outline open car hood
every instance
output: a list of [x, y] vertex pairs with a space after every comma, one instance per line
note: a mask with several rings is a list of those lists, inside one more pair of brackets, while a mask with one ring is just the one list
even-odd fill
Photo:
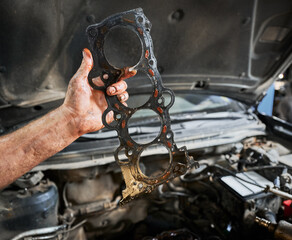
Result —
[[[282, 71], [291, 63], [292, 35], [292, 0], [254, 0], [228, 1], [224, 0], [208, 1], [176, 1], [172, 0], [154, 1], [125, 1], [122, 6], [119, 1], [85, 1], [80, 0], [54, 1], [13, 1], [1, 1], [0, 17], [0, 107], [18, 106], [25, 107], [34, 106], [64, 98], [68, 82], [78, 67], [81, 61], [81, 52], [84, 47], [88, 47], [85, 30], [88, 25], [99, 22], [109, 15], [142, 6], [145, 14], [152, 23], [151, 35], [153, 39], [155, 55], [158, 61], [158, 65], [165, 85], [175, 90], [183, 90], [187, 89], [231, 97], [251, 105], [261, 98], [269, 86]], [[145, 87], [137, 81], [132, 87], [139, 89]]]

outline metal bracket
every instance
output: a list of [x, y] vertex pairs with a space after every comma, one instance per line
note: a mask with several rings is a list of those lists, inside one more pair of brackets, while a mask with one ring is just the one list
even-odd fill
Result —
[[[192, 157], [188, 155], [185, 147], [179, 148], [175, 145], [170, 123], [169, 109], [173, 105], [175, 97], [173, 91], [163, 86], [161, 77], [157, 68], [157, 62], [153, 50], [152, 40], [150, 35], [151, 23], [144, 14], [142, 8], [136, 9], [116, 14], [107, 18], [100, 23], [89, 26], [86, 30], [95, 65], [89, 75], [88, 80], [93, 89], [104, 91], [108, 107], [103, 114], [102, 118], [104, 126], [117, 131], [120, 142], [120, 146], [116, 150], [114, 154], [116, 161], [121, 168], [125, 183], [127, 188], [123, 192], [122, 204], [131, 200], [144, 193], [149, 193], [157, 186], [171, 179], [184, 174], [191, 165], [195, 163]], [[106, 36], [114, 27], [124, 27], [133, 31], [139, 37], [142, 47], [142, 53], [139, 62], [131, 68], [139, 71], [143, 71], [150, 79], [153, 86], [153, 91], [148, 101], [142, 106], [135, 108], [130, 108], [120, 103], [116, 96], [112, 97], [107, 95], [105, 89], [112, 84], [118, 81], [124, 70], [111, 65], [106, 58], [103, 48]], [[132, 115], [140, 109], [150, 109], [157, 113], [161, 121], [161, 130], [157, 137], [151, 142], [147, 144], [139, 144], [132, 139], [128, 131], [128, 122]], [[168, 150], [169, 156], [169, 166], [163, 174], [155, 178], [144, 175], [139, 166], [139, 162], [141, 154], [146, 148], [154, 144], [161, 144]], [[110, 111], [114, 111], [114, 119], [119, 123], [115, 126], [109, 125], [106, 121], [106, 116]], [[104, 83], [104, 87], [94, 85], [92, 79], [99, 76]], [[118, 155], [121, 150], [124, 150], [128, 160], [126, 161], [120, 161]], [[170, 103], [166, 105], [162, 95], [166, 93], [172, 97]], [[108, 78], [104, 80], [103, 75], [108, 73]], [[96, 64], [104, 71], [98, 71]], [[181, 154], [185, 157], [174, 157]]]

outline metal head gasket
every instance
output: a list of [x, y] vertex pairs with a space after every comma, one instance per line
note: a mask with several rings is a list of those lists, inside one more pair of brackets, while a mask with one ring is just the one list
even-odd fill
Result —
[[[88, 78], [89, 82], [93, 89], [104, 91], [106, 96], [108, 107], [103, 114], [102, 119], [104, 125], [109, 128], [117, 131], [120, 142], [120, 146], [116, 150], [114, 154], [116, 161], [121, 168], [125, 183], [127, 188], [123, 192], [123, 199], [121, 203], [127, 202], [144, 193], [149, 193], [157, 186], [177, 176], [184, 174], [194, 161], [188, 154], [185, 147], [178, 148], [174, 141], [170, 123], [169, 109], [174, 104], [174, 94], [171, 90], [164, 87], [162, 83], [161, 77], [157, 69], [157, 62], [153, 50], [152, 40], [150, 34], [151, 24], [144, 14], [142, 8], [136, 9], [116, 14], [109, 17], [97, 24], [91, 25], [87, 28], [87, 33], [94, 61], [103, 70], [100, 72], [95, 65], [91, 71]], [[105, 55], [104, 49], [105, 37], [110, 31], [117, 27], [124, 27], [134, 32], [140, 39], [142, 49], [142, 53], [139, 62], [131, 68], [143, 72], [150, 78], [153, 87], [153, 91], [148, 101], [142, 106], [135, 108], [130, 108], [122, 104], [116, 96], [108, 96], [105, 91], [107, 87], [118, 81], [120, 77], [124, 74], [125, 69], [120, 69], [110, 64]], [[162, 124], [160, 132], [156, 138], [151, 142], [147, 144], [140, 144], [134, 141], [131, 137], [128, 130], [128, 122], [134, 113], [141, 109], [150, 109], [157, 113]], [[150, 177], [145, 175], [141, 170], [139, 166], [140, 157], [143, 151], [148, 147], [155, 144], [163, 145], [168, 150], [169, 158], [169, 164], [166, 170], [162, 174], [157, 177]], [[117, 123], [115, 126], [108, 124], [106, 120], [106, 116], [110, 111], [114, 111], [114, 118]], [[100, 76], [104, 83], [104, 87], [96, 86], [93, 82], [92, 78]], [[126, 162], [119, 159], [119, 152], [124, 151], [128, 159]], [[169, 94], [171, 97], [170, 103], [166, 104], [163, 94]], [[184, 153], [184, 157], [177, 158], [173, 157]], [[106, 73], [108, 77], [104, 79]]]

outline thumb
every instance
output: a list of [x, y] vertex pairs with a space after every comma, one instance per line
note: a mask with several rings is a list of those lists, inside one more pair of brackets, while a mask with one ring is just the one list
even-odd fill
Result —
[[82, 75], [87, 77], [93, 66], [93, 60], [91, 52], [86, 48], [84, 48], [82, 53], [83, 55], [83, 59], [80, 67], [78, 71]]

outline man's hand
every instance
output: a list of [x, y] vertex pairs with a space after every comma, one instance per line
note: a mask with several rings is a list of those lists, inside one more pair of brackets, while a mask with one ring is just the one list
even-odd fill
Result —
[[[83, 49], [83, 60], [79, 69], [70, 81], [64, 103], [62, 107], [66, 110], [70, 111], [73, 117], [74, 122], [79, 136], [86, 133], [99, 130], [103, 127], [102, 118], [101, 119], [103, 112], [107, 109], [107, 104], [104, 93], [101, 91], [92, 89], [88, 82], [88, 75], [93, 65], [93, 61], [91, 53], [88, 49]], [[123, 103], [127, 100], [129, 96], [126, 91], [127, 85], [124, 79], [134, 76], [136, 73], [136, 71], [130, 71], [126, 68], [124, 76], [121, 77], [120, 81], [110, 86], [107, 90], [107, 94], [112, 96], [117, 95], [118, 99]], [[98, 86], [104, 86], [102, 81], [99, 77], [92, 81]], [[107, 123], [113, 121], [113, 116], [112, 112], [107, 115]], [[106, 79], [107, 75], [103, 77]]]
[[[65, 99], [63, 105], [51, 112], [10, 134], [0, 137], [0, 189], [8, 185], [40, 163], [63, 149], [75, 140], [81, 135], [92, 131], [96, 131], [103, 127], [102, 120], [102, 115], [107, 106], [105, 96], [103, 92], [97, 90], [93, 90], [88, 83], [88, 74], [92, 68], [93, 62], [91, 54], [86, 48], [83, 52], [83, 60], [79, 69], [70, 81]], [[127, 86], [123, 79], [136, 75], [136, 71], [131, 72], [126, 67], [125, 73], [118, 82], [110, 86], [107, 90], [107, 95], [116, 95], [124, 105], [128, 97], [126, 90]], [[97, 85], [103, 84], [100, 78], [94, 80]], [[113, 120], [112, 115], [107, 118], [108, 122]]]

